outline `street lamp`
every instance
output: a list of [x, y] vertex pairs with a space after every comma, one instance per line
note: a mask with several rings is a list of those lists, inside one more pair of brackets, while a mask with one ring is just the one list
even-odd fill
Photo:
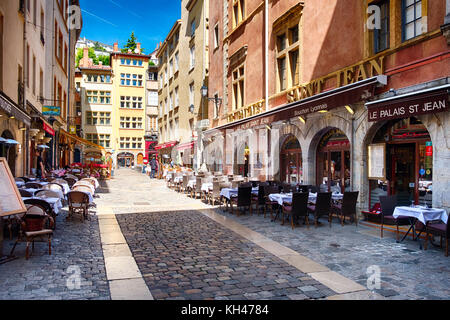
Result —
[[220, 105], [222, 103], [222, 99], [217, 97], [216, 96], [212, 98], [208, 97], [208, 86], [207, 88], [204, 84], [201, 88], [201, 93], [202, 97], [208, 99], [210, 101], [214, 101], [215, 105]]

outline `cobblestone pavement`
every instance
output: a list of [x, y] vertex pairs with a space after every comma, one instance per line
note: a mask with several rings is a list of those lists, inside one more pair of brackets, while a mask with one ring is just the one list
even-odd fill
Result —
[[302, 299], [321, 298], [337, 294], [325, 286], [256, 245], [208, 218], [197, 211], [178, 211], [174, 212], [117, 215], [118, 222], [144, 278], [155, 299], [273, 299]]
[[[97, 299], [101, 300], [110, 299], [109, 288], [107, 281], [98, 227], [97, 217], [92, 215], [91, 220], [83, 223], [76, 215], [73, 220], [66, 221], [66, 211], [64, 210], [58, 216], [52, 242], [52, 255], [48, 254], [48, 244], [36, 242], [33, 254], [27, 261], [25, 257], [25, 251], [26, 243], [19, 243], [14, 252], [17, 259], [0, 265], [0, 300], [52, 300]], [[9, 253], [15, 240], [11, 241], [7, 239], [4, 243], [3, 253]], [[76, 274], [80, 275], [79, 282]]]
[[395, 233], [384, 231], [384, 238], [380, 238], [380, 230], [361, 225], [347, 224], [342, 227], [337, 220], [333, 220], [331, 229], [326, 221], [316, 229], [313, 225], [308, 230], [305, 225], [301, 225], [292, 230], [290, 224], [281, 225], [280, 221], [272, 222], [269, 217], [264, 218], [262, 214], [250, 216], [249, 214], [236, 216], [218, 209], [215, 211], [295, 251], [364, 286], [367, 286], [368, 278], [374, 271], [367, 272], [369, 266], [379, 266], [382, 287], [374, 291], [389, 299], [450, 299], [450, 259], [444, 255], [443, 249], [428, 245], [428, 251], [420, 250], [417, 242], [407, 238], [401, 243], [395, 243]]

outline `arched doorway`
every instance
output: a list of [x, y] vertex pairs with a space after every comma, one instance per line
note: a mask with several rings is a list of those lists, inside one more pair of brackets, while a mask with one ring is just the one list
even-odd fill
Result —
[[[0, 144], [0, 157], [4, 157], [7, 158], [8, 164], [10, 168], [12, 175], [15, 176], [16, 153], [16, 146], [12, 144]], [[1, 136], [1, 137], [5, 139], [10, 139], [14, 140], [14, 138], [12, 134], [9, 130], [4, 130]]]
[[302, 156], [300, 144], [297, 138], [293, 135], [289, 135], [283, 144], [280, 153], [280, 171], [281, 181], [294, 184], [303, 183]]
[[249, 163], [250, 151], [249, 147], [247, 143], [243, 143], [237, 150], [235, 154], [235, 171], [234, 173], [238, 175], [242, 175], [244, 177], [248, 177], [250, 172], [250, 167]]
[[316, 182], [322, 192], [336, 191], [343, 192], [350, 189], [350, 180], [351, 176], [350, 171], [351, 167], [350, 154], [350, 143], [344, 132], [336, 128], [333, 128], [326, 132], [321, 138], [317, 148], [316, 165], [317, 171]]
[[386, 180], [370, 180], [370, 201], [371, 205], [376, 202], [380, 194], [397, 195], [397, 201], [398, 205], [411, 205], [411, 202], [424, 205], [432, 203], [433, 158], [433, 150], [431, 137], [428, 131], [421, 121], [414, 117], [404, 119], [388, 121], [377, 132], [372, 140], [372, 144], [379, 144], [381, 143], [386, 145], [386, 161], [385, 166]]
[[130, 167], [134, 165], [134, 155], [130, 153], [125, 152], [123, 153], [118, 154], [117, 158], [118, 166], [121, 167]]

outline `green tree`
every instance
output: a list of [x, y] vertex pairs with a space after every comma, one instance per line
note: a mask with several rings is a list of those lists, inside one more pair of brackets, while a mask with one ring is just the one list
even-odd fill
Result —
[[[133, 30], [129, 38], [126, 45], [121, 50], [122, 53], [127, 53], [129, 49], [130, 50], [134, 53], [137, 45], [137, 39], [134, 34], [134, 32]], [[141, 47], [141, 52], [142, 54], [143, 50]]]
[[110, 65], [110, 56], [108, 55], [100, 55], [98, 58], [99, 63], [101, 61], [103, 65]]
[[103, 48], [97, 40], [94, 44], [94, 47], [93, 47], [95, 51], [100, 51], [104, 52], [107, 50], [104, 47]]

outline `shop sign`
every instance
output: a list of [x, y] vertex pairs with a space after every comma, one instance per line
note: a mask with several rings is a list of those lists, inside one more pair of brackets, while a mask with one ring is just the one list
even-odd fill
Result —
[[55, 135], [55, 132], [53, 128], [45, 122], [43, 120], [43, 130], [49, 134], [53, 136]]
[[368, 146], [368, 179], [385, 180], [386, 178], [386, 172], [385, 168], [386, 156], [386, 145], [382, 143], [383, 144], [372, 144]]
[[76, 134], [76, 126], [72, 125], [70, 125], [69, 128], [69, 133], [72, 134]]
[[448, 110], [448, 94], [446, 90], [444, 91], [433, 95], [410, 97], [407, 99], [401, 99], [379, 106], [368, 106], [368, 120], [369, 122], [402, 118], [407, 118], [418, 115], [442, 112]]
[[43, 106], [42, 110], [42, 114], [46, 116], [59, 116], [61, 113], [61, 108], [58, 106]]
[[427, 156], [431, 156], [433, 155], [432, 142], [426, 142], [426, 151], [425, 155]]

